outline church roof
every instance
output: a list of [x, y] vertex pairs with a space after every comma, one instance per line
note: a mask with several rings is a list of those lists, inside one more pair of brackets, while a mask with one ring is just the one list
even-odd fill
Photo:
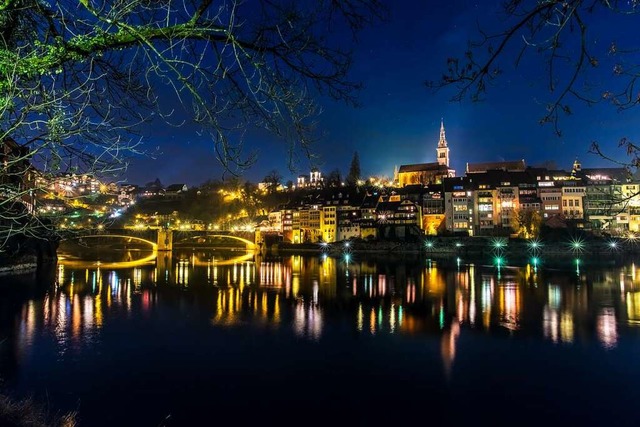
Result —
[[419, 172], [426, 171], [433, 172], [438, 171], [442, 171], [446, 173], [449, 169], [446, 165], [441, 165], [435, 161], [430, 163], [411, 164], [405, 165], [401, 165], [398, 171], [400, 173]]
[[627, 182], [631, 181], [631, 175], [627, 169], [623, 168], [584, 168], [579, 172], [575, 175], [582, 175], [586, 176], [589, 180], [600, 181], [608, 181]]
[[491, 170], [516, 171], [525, 171], [525, 160], [519, 160], [517, 161], [487, 162], [481, 163], [467, 163], [467, 173], [482, 173]]

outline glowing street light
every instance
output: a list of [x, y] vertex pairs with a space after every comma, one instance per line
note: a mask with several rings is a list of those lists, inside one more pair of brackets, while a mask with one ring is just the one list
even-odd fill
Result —
[[503, 238], [495, 238], [491, 240], [491, 244], [493, 248], [498, 249], [502, 249], [506, 247], [508, 242], [507, 243], [507, 239]]
[[541, 242], [537, 239], [533, 239], [528, 242], [528, 246], [530, 250], [534, 252], [539, 250], [543, 247], [542, 246]]
[[580, 238], [573, 238], [569, 243], [569, 245], [572, 251], [576, 253], [580, 253], [584, 251], [585, 247], [585, 242]]

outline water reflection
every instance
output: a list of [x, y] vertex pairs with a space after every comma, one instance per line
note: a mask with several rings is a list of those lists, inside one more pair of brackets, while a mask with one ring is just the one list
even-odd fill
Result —
[[404, 261], [363, 259], [346, 261], [326, 256], [290, 256], [266, 258], [247, 253], [190, 252], [160, 255], [154, 266], [139, 266], [123, 269], [108, 269], [98, 266], [79, 268], [62, 262], [58, 267], [54, 285], [42, 299], [29, 299], [21, 306], [15, 344], [18, 355], [29, 356], [38, 334], [52, 334], [60, 358], [78, 352], [100, 338], [101, 329], [111, 321], [123, 318], [152, 318], [160, 316], [167, 310], [178, 310], [185, 317], [200, 316], [215, 327], [251, 326], [257, 328], [287, 329], [298, 338], [319, 341], [328, 330], [345, 324], [356, 333], [371, 336], [400, 334], [409, 335], [434, 335], [439, 337], [444, 372], [449, 376], [456, 357], [460, 335], [468, 333], [493, 333], [536, 337], [561, 345], [570, 345], [580, 341], [592, 341], [607, 349], [616, 348], [625, 331], [640, 325], [640, 281], [633, 263], [623, 267], [591, 270], [582, 262], [579, 276], [572, 267], [551, 271], [529, 265], [519, 268], [456, 264], [429, 260]]

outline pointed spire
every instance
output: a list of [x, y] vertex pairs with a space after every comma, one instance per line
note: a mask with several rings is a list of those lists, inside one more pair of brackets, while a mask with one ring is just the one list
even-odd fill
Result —
[[437, 160], [438, 164], [449, 167], [449, 150], [446, 138], [443, 118], [441, 118], [440, 136], [436, 151]]
[[444, 125], [443, 118], [441, 118], [440, 137], [438, 144], [438, 147], [447, 147], [447, 143], [446, 138]]

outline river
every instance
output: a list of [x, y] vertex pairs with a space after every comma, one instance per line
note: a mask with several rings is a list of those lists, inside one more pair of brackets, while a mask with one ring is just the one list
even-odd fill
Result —
[[32, 397], [55, 412], [78, 411], [79, 426], [192, 426], [230, 424], [238, 425], [381, 425], [404, 423], [467, 425], [547, 424], [638, 425], [635, 397], [640, 378], [640, 275], [633, 258], [606, 266], [592, 266], [588, 259], [547, 267], [542, 257], [536, 264], [496, 266], [491, 260], [428, 259], [424, 256], [385, 256], [269, 255], [189, 249], [150, 261], [144, 251], [123, 253], [100, 264], [66, 256], [52, 272], [0, 279], [0, 372], [5, 392], [17, 397]]

